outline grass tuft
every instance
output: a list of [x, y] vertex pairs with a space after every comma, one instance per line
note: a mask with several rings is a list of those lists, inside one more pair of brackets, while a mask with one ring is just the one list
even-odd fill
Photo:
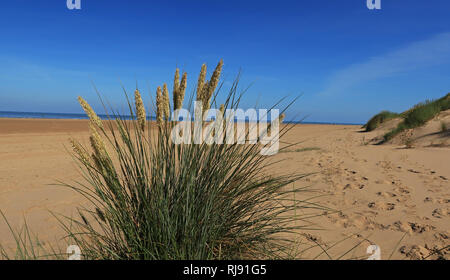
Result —
[[[88, 149], [77, 143], [71, 145], [77, 148], [74, 155], [84, 176], [85, 183], [64, 184], [86, 197], [92, 203], [88, 208], [79, 208], [79, 218], [66, 217], [73, 227], [66, 227], [67, 234], [81, 249], [84, 259], [274, 259], [289, 256], [286, 252], [296, 245], [292, 236], [311, 227], [310, 217], [319, 216], [310, 212], [322, 213], [324, 208], [309, 200], [296, 200], [300, 193], [308, 192], [307, 188], [287, 188], [306, 175], [302, 174], [269, 175], [274, 162], [269, 162], [269, 157], [260, 154], [261, 145], [239, 144], [173, 144], [170, 139], [172, 128], [178, 123], [167, 119], [169, 95], [165, 84], [162, 92], [159, 86], [156, 100], [158, 127], [147, 122], [148, 129], [142, 129], [142, 124], [139, 120], [139, 108], [134, 108], [127, 96], [132, 121], [122, 119], [113, 111], [112, 118], [101, 127], [92, 128], [92, 157], [88, 160], [84, 159]], [[219, 82], [222, 65], [220, 61], [209, 82], [204, 82], [206, 67], [202, 66], [199, 82], [202, 101], [207, 102], [206, 107], [210, 107], [218, 93], [212, 94]], [[222, 110], [237, 108], [242, 95], [237, 92], [238, 78], [231, 87]], [[280, 133], [281, 138], [291, 126], [286, 125]], [[178, 93], [183, 82], [175, 87]], [[140, 99], [135, 105], [143, 106]], [[63, 225], [68, 221], [61, 218]]]
[[408, 129], [412, 129], [423, 125], [427, 122], [432, 119], [438, 114], [442, 111], [449, 110], [450, 108], [450, 93], [445, 96], [439, 99], [435, 100], [428, 100], [424, 102], [418, 104], [409, 110], [401, 114], [404, 118], [404, 121], [399, 124], [396, 128], [384, 135], [384, 141], [388, 141], [400, 133]]
[[366, 129], [367, 133], [368, 132], [373, 130], [380, 126], [381, 124], [389, 120], [399, 117], [399, 114], [393, 112], [387, 111], [383, 111], [378, 114], [374, 116], [362, 127]]

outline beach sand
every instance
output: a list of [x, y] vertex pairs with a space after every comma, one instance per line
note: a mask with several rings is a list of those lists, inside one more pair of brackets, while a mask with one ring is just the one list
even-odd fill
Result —
[[[313, 200], [336, 211], [330, 210], [313, 219], [320, 230], [307, 231], [309, 238], [328, 250], [333, 258], [341, 256], [357, 242], [363, 240], [358, 249], [348, 253], [342, 258], [365, 257], [367, 245], [376, 244], [381, 248], [381, 259], [388, 259], [392, 253], [392, 259], [422, 258], [449, 244], [450, 226], [450, 147], [426, 147], [406, 149], [398, 145], [369, 145], [366, 140], [374, 137], [377, 132], [362, 133], [359, 126], [343, 125], [317, 125], [301, 124], [294, 127], [282, 141], [290, 143], [302, 142], [274, 156], [274, 160], [285, 159], [271, 172], [284, 173], [313, 173], [295, 184], [295, 187], [309, 187], [318, 197]], [[66, 148], [70, 151], [69, 136], [88, 144], [88, 124], [85, 120], [4, 119], [0, 119], [0, 207], [14, 228], [21, 227], [25, 218], [30, 229], [47, 243], [56, 244], [64, 234], [51, 212], [75, 216], [77, 206], [87, 205], [85, 200], [72, 190], [56, 185], [58, 181], [69, 182], [81, 179], [78, 169]], [[0, 220], [0, 243], [7, 247], [13, 246], [13, 241], [5, 222]], [[449, 258], [449, 250], [442, 250], [430, 258]], [[308, 252], [303, 257], [313, 257], [314, 253]], [[343, 241], [332, 248], [333, 242]], [[328, 258], [325, 253], [318, 258]]]

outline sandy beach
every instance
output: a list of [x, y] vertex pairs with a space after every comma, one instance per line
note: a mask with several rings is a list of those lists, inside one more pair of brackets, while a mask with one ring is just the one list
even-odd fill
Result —
[[[364, 255], [368, 244], [375, 244], [381, 247], [381, 259], [387, 259], [392, 254], [393, 259], [416, 259], [425, 257], [439, 249], [449, 245], [450, 225], [450, 147], [423, 147], [407, 149], [399, 145], [371, 145], [365, 140], [374, 137], [377, 132], [363, 133], [360, 126], [344, 125], [316, 125], [302, 124], [294, 127], [282, 140], [289, 143], [302, 142], [276, 155], [274, 159], [286, 159], [283, 163], [277, 166], [273, 172], [313, 173], [295, 184], [296, 188], [309, 186], [322, 196], [314, 200], [322, 205], [339, 211], [329, 211], [313, 220], [321, 230], [308, 231], [310, 238], [338, 256], [350, 245], [347, 241], [331, 248], [333, 243], [349, 237], [353, 240], [367, 239], [360, 249], [345, 256], [349, 258]], [[82, 179], [75, 164], [66, 148], [70, 149], [68, 139], [72, 136], [87, 145], [89, 133], [87, 120], [7, 119], [0, 119], [0, 207], [13, 227], [21, 227], [25, 218], [29, 228], [45, 242], [56, 243], [65, 235], [50, 212], [72, 215], [76, 213], [76, 207], [85, 203], [84, 199], [73, 191], [56, 185], [58, 181], [69, 182]], [[14, 244], [8, 228], [2, 219], [0, 223], [0, 242], [8, 248]], [[449, 259], [448, 249], [435, 253], [433, 258], [439, 256]]]

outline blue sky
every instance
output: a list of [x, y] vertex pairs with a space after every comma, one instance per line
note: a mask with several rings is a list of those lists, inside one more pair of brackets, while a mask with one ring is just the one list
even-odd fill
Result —
[[188, 93], [195, 85], [202, 62], [206, 62], [210, 73], [220, 58], [224, 59], [223, 82], [226, 90], [242, 68], [241, 88], [253, 83], [246, 95], [243, 106], [251, 106], [258, 102], [259, 106], [269, 107], [281, 97], [303, 95], [288, 112], [287, 119], [308, 116], [307, 121], [363, 123], [374, 114], [382, 110], [402, 111], [422, 100], [441, 97], [450, 90], [450, 1], [446, 0], [381, 0], [382, 10], [368, 10], [365, 0], [252, 1], [248, 0], [133, 1], [81, 0], [82, 10], [67, 10], [65, 0], [38, 1], [16, 0], [3, 2], [0, 11], [0, 111], [19, 111], [81, 113], [75, 97], [82, 95], [101, 113], [92, 82], [117, 109], [125, 105], [121, 84], [129, 91], [135, 90], [136, 80], [149, 101], [157, 86], [166, 81], [171, 89], [174, 70], [177, 66], [188, 73]]

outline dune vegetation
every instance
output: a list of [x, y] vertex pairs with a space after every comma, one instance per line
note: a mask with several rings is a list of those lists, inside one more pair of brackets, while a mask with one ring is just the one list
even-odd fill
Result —
[[[84, 176], [84, 181], [77, 184], [65, 184], [87, 198], [92, 204], [90, 208], [79, 209], [79, 218], [60, 219], [66, 225], [67, 235], [79, 245], [85, 259], [214, 259], [273, 258], [293, 257], [289, 252], [294, 246], [292, 237], [286, 237], [310, 226], [302, 215], [294, 215], [301, 209], [324, 209], [313, 203], [296, 199], [294, 194], [308, 190], [291, 186], [305, 174], [270, 175], [268, 157], [259, 153], [260, 145], [218, 144], [173, 144], [170, 139], [171, 130], [178, 123], [170, 119], [171, 112], [182, 107], [188, 74], [183, 73], [181, 82], [178, 68], [174, 77], [173, 101], [171, 105], [167, 85], [158, 88], [156, 95], [156, 125], [148, 121], [140, 91], [136, 89], [133, 103], [127, 98], [132, 121], [122, 120], [118, 114], [112, 113], [110, 122], [102, 122], [86, 101], [80, 97], [79, 102], [90, 118], [91, 147], [83, 147], [76, 139], [71, 140], [75, 157]], [[195, 100], [202, 102], [205, 109], [215, 105], [222, 65], [221, 60], [212, 74], [210, 80], [206, 82], [206, 65], [202, 66], [198, 80]], [[229, 108], [237, 108], [241, 97], [237, 92], [237, 80], [233, 85], [220, 111]]]
[[374, 116], [363, 126], [367, 131], [371, 131], [375, 129], [385, 122], [395, 118], [402, 118], [402, 121], [393, 129], [385, 134], [383, 138], [385, 142], [390, 140], [403, 131], [419, 127], [423, 125], [443, 111], [450, 109], [450, 93], [441, 98], [434, 100], [429, 100], [419, 103], [410, 109], [400, 114], [388, 111], [384, 111]]
[[399, 117], [400, 115], [397, 113], [392, 112], [388, 111], [382, 111], [374, 116], [362, 127], [366, 129], [367, 133], [368, 132], [373, 130], [380, 126], [381, 124], [389, 120]]

